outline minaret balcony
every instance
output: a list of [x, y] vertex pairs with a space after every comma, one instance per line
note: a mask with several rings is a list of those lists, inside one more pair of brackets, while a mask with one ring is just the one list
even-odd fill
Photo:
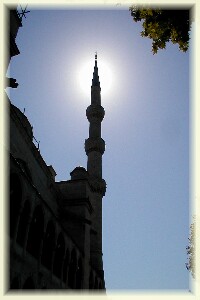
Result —
[[103, 179], [98, 178], [94, 177], [89, 177], [89, 184], [92, 191], [93, 192], [101, 194], [103, 196], [105, 196], [106, 190], [106, 181]]
[[89, 106], [88, 107], [86, 111], [86, 115], [88, 119], [89, 123], [90, 122], [94, 120], [97, 120], [101, 122], [103, 120], [105, 113], [105, 112], [104, 108], [100, 105], [95, 105], [93, 104]]
[[90, 152], [95, 151], [100, 152], [103, 156], [103, 154], [105, 150], [105, 141], [101, 138], [89, 138], [85, 140], [85, 149], [87, 156]]

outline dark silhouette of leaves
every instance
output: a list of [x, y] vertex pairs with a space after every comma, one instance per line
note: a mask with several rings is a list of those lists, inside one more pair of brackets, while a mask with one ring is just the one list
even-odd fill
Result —
[[167, 10], [144, 8], [140, 9], [134, 6], [130, 6], [129, 10], [135, 22], [143, 21], [143, 31], [141, 32], [141, 36], [146, 37], [152, 39], [152, 50], [153, 54], [157, 53], [158, 49], [165, 49], [166, 43], [171, 41], [174, 44], [178, 43], [180, 51], [186, 52], [189, 47], [189, 42], [190, 20], [190, 13], [189, 9], [165, 9]]

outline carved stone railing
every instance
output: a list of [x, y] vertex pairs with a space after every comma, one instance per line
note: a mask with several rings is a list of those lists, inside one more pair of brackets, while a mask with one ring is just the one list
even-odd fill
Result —
[[105, 141], [101, 138], [89, 138], [85, 140], [85, 149], [87, 156], [90, 152], [95, 151], [100, 152], [103, 156], [103, 154], [105, 150]]
[[103, 196], [105, 195], [106, 191], [106, 182], [105, 180], [100, 178], [90, 176], [88, 182], [89, 180], [90, 189], [91, 187], [92, 192], [95, 192], [101, 194]]
[[89, 123], [90, 122], [94, 120], [97, 119], [101, 122], [103, 120], [105, 113], [105, 112], [104, 108], [100, 105], [95, 105], [93, 104], [89, 106], [88, 107], [86, 111], [86, 115], [88, 119]]

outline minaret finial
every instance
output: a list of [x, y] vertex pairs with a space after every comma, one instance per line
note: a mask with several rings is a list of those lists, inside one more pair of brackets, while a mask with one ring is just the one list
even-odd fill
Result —
[[95, 64], [94, 69], [92, 82], [92, 86], [96, 86], [100, 87], [99, 77], [98, 74], [97, 59], [97, 50], [95, 53]]

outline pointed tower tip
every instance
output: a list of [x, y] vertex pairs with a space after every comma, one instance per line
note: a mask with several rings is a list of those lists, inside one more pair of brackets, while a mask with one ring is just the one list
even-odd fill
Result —
[[97, 50], [95, 53], [95, 64], [94, 69], [92, 82], [92, 86], [96, 86], [100, 87], [99, 77], [98, 74], [97, 59]]

